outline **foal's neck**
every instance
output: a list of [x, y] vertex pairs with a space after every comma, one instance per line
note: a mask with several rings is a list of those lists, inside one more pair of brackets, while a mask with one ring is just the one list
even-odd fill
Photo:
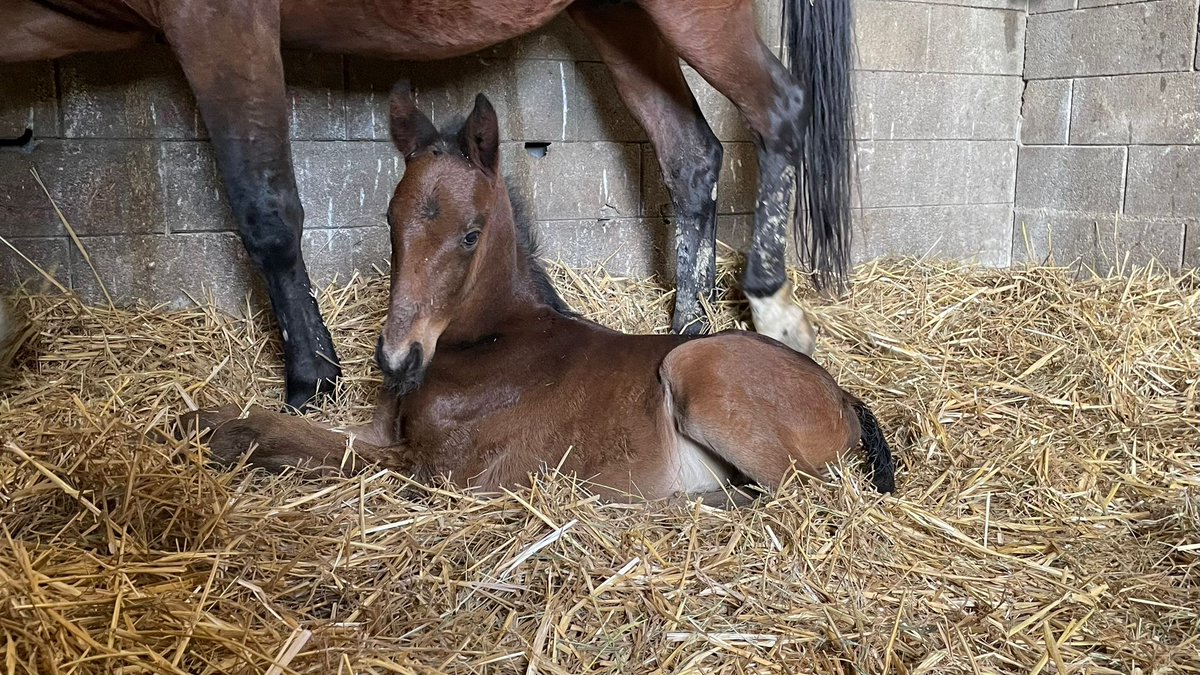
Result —
[[443, 335], [453, 342], [471, 342], [498, 332], [501, 325], [523, 318], [531, 318], [548, 309], [535, 284], [528, 253], [518, 246], [516, 225], [506, 186], [498, 179], [497, 194], [488, 225], [487, 240], [473, 288], [456, 313]]

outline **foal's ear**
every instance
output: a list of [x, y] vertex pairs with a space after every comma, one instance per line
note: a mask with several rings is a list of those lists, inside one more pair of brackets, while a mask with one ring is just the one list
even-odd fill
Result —
[[393, 141], [398, 150], [407, 158], [435, 143], [438, 137], [437, 129], [423, 112], [416, 107], [410, 84], [407, 80], [401, 80], [393, 87], [390, 97], [390, 128]]
[[460, 137], [460, 142], [463, 152], [469, 160], [489, 175], [494, 176], [498, 173], [499, 163], [498, 123], [496, 113], [490, 101], [482, 94], [478, 94], [475, 100], [475, 106], [464, 124]]

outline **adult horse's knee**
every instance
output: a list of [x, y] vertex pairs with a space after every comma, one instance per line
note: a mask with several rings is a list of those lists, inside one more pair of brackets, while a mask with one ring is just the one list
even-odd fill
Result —
[[686, 151], [677, 153], [667, 161], [672, 164], [663, 167], [672, 199], [676, 219], [696, 223], [715, 213], [716, 190], [723, 159], [723, 146], [702, 117], [697, 120], [694, 131], [687, 136]]
[[261, 193], [255, 196], [232, 200], [243, 243], [253, 262], [260, 269], [276, 268], [287, 269], [294, 267], [301, 257], [301, 237], [303, 218], [303, 209], [297, 195], [284, 192]]

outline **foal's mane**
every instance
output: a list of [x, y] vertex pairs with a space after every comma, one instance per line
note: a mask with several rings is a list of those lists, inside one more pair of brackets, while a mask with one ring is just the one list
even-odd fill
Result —
[[529, 215], [523, 198], [515, 186], [507, 182], [509, 199], [513, 216], [517, 247], [526, 257], [529, 267], [531, 277], [540, 299], [558, 313], [570, 317], [576, 317], [580, 315], [572, 310], [558, 294], [553, 282], [546, 270], [541, 256], [540, 245], [532, 226], [532, 220]]
[[[566, 317], [579, 317], [559, 295], [550, 277], [540, 256], [540, 247], [524, 198], [506, 175], [505, 182], [508, 187], [508, 195], [513, 215], [515, 238], [518, 250], [525, 255], [529, 268], [531, 278], [540, 300], [556, 312]], [[452, 156], [466, 158], [462, 136], [465, 122], [461, 117], [452, 120], [444, 126], [432, 147], [436, 150]]]

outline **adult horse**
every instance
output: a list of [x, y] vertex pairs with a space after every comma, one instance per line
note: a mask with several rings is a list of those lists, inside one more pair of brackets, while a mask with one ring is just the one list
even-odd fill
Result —
[[264, 278], [285, 346], [287, 402], [298, 407], [340, 374], [337, 357], [315, 302], [299, 244], [303, 217], [291, 160], [280, 45], [415, 61], [439, 59], [467, 54], [532, 31], [566, 10], [611, 68], [619, 93], [654, 145], [674, 207], [678, 266], [674, 330], [687, 333], [702, 331], [702, 298], [711, 295], [715, 279], [716, 185], [723, 152], [681, 74], [680, 57], [736, 105], [753, 131], [758, 153], [759, 184], [754, 228], [743, 285], [757, 330], [802, 349], [812, 340], [801, 312], [788, 299], [785, 269], [789, 225], [794, 225], [802, 254], [824, 282], [844, 279], [849, 238], [849, 74], [851, 34], [849, 0], [783, 0], [783, 26], [791, 67], [785, 67], [757, 37], [751, 0], [492, 0], [484, 3], [437, 0], [0, 0], [0, 62], [54, 58], [77, 52], [125, 49], [162, 35], [182, 65], [208, 131], [243, 243]]
[[386, 380], [372, 424], [359, 430], [347, 456], [347, 438], [299, 417], [258, 409], [242, 420], [239, 406], [198, 413], [200, 426], [213, 430], [210, 444], [218, 458], [231, 462], [252, 448], [251, 462], [274, 469], [292, 466], [336, 470], [347, 460], [361, 459], [425, 479], [440, 475], [489, 492], [527, 483], [530, 474], [551, 466], [585, 479], [606, 497], [664, 498], [676, 493], [719, 494], [729, 483], [747, 479], [770, 489], [778, 486], [792, 467], [819, 477], [842, 454], [861, 443], [869, 460], [874, 485], [884, 493], [894, 490], [893, 459], [872, 412], [807, 355], [757, 334], [730, 330], [710, 336], [627, 335], [576, 316], [557, 295], [534, 253], [528, 223], [516, 217], [500, 166], [497, 116], [482, 94], [465, 122], [440, 133], [417, 107], [406, 84], [394, 89], [390, 107], [392, 138], [409, 163], [388, 207], [393, 256], [388, 316], [375, 355]]

